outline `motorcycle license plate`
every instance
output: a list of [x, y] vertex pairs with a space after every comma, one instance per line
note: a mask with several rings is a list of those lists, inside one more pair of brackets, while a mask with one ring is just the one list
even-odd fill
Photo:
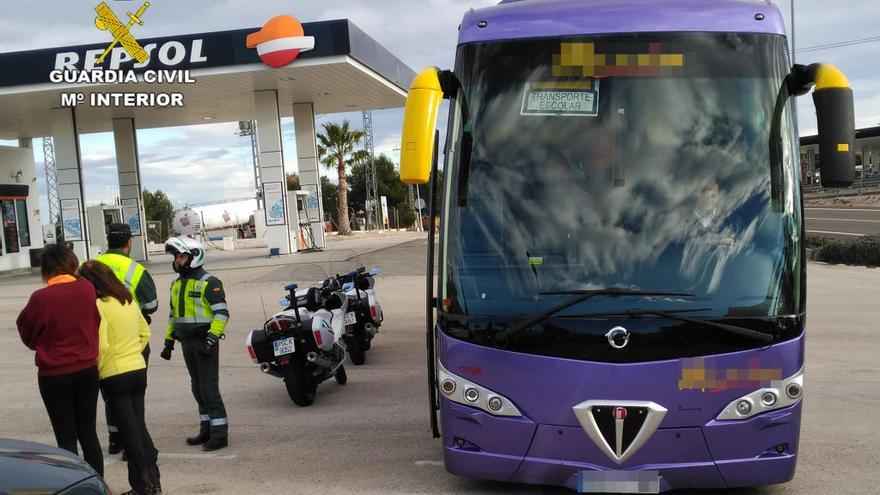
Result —
[[352, 312], [348, 312], [345, 316], [345, 325], [351, 325], [356, 324], [357, 320], [356, 317], [356, 313]]
[[278, 340], [273, 342], [274, 353], [275, 357], [284, 355], [291, 354], [295, 351], [295, 338], [291, 337], [286, 339]]

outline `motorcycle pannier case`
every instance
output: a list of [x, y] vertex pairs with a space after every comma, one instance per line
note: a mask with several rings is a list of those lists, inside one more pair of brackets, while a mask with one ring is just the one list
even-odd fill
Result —
[[250, 339], [250, 344], [255, 356], [255, 360], [259, 363], [273, 362], [275, 359], [272, 341], [269, 339], [265, 330], [260, 329], [252, 331]]

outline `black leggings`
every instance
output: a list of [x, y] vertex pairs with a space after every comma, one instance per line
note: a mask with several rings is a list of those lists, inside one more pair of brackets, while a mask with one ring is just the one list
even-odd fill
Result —
[[103, 456], [96, 431], [96, 415], [99, 379], [97, 365], [81, 371], [60, 375], [38, 377], [39, 389], [53, 428], [58, 447], [78, 455], [77, 442], [82, 446], [83, 458], [98, 474], [103, 476]]
[[140, 493], [151, 493], [150, 486], [160, 486], [157, 462], [158, 453], [145, 424], [144, 405], [144, 398], [147, 385], [147, 375], [146, 368], [106, 378], [100, 382], [102, 391], [114, 415], [127, 456], [129, 483], [134, 490]]
[[[112, 443], [114, 441], [121, 442], [121, 438], [115, 417], [106, 397], [104, 398], [106, 421], [109, 435], [109, 439]], [[149, 342], [147, 344], [142, 352], [143, 357], [147, 366], [149, 365], [149, 357], [151, 352]]]

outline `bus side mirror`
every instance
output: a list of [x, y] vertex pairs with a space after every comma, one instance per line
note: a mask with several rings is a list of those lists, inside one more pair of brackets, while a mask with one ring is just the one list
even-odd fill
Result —
[[815, 70], [815, 89], [813, 95], [817, 117], [819, 152], [821, 159], [821, 182], [823, 187], [833, 187], [837, 188], [850, 186], [855, 181], [855, 152], [854, 148], [855, 132], [853, 100], [853, 92], [845, 76], [836, 67], [826, 64], [819, 64]]
[[439, 76], [439, 71], [435, 68], [428, 68], [419, 73], [411, 85], [406, 101], [401, 142], [400, 177], [402, 182], [409, 184], [427, 184], [430, 175], [433, 153], [435, 128], [438, 110], [444, 95]]

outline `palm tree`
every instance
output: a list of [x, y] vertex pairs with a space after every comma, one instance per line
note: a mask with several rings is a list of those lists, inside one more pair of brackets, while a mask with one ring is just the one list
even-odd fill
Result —
[[342, 124], [330, 123], [323, 123], [324, 132], [317, 134], [318, 146], [318, 152], [321, 162], [329, 169], [336, 169], [338, 176], [338, 183], [337, 214], [339, 235], [351, 235], [348, 207], [348, 193], [346, 175], [347, 166], [364, 159], [365, 152], [361, 151], [355, 151], [355, 146], [364, 136], [364, 132], [356, 129], [351, 129], [349, 121], [345, 120]]

